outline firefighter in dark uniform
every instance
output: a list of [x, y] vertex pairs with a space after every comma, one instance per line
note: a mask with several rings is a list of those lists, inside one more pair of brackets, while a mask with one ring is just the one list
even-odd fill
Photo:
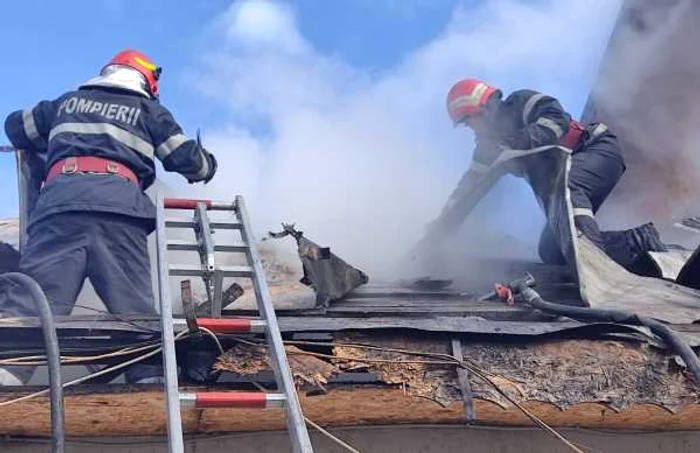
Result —
[[[166, 171], [178, 172], [191, 183], [211, 181], [217, 169], [217, 160], [196, 140], [187, 138], [173, 116], [158, 100], [158, 82], [161, 71], [148, 57], [138, 51], [126, 50], [116, 55], [102, 70], [100, 75], [53, 101], [42, 101], [32, 108], [11, 113], [4, 124], [6, 133], [14, 147], [43, 155], [46, 161], [45, 182], [29, 222], [26, 248], [20, 260], [20, 270], [35, 279], [44, 290], [56, 316], [70, 314], [85, 278], [89, 279], [111, 314], [155, 314], [147, 241], [147, 237], [155, 228], [155, 206], [144, 192], [155, 180], [155, 158], [159, 159]], [[33, 301], [10, 295], [1, 302], [0, 309], [4, 316], [34, 316]], [[135, 367], [130, 381], [144, 381], [144, 367]], [[26, 381], [31, 373], [11, 371], [21, 381]]]
[[[628, 230], [629, 234], [608, 235], [600, 230], [594, 216], [627, 169], [616, 137], [602, 122], [585, 126], [572, 118], [553, 97], [531, 90], [517, 90], [504, 99], [501, 91], [479, 80], [467, 79], [454, 84], [447, 97], [448, 112], [455, 125], [463, 124], [475, 131], [476, 143], [471, 165], [467, 174], [477, 178], [493, 163], [504, 149], [526, 150], [551, 145], [561, 145], [573, 151], [568, 182], [576, 228], [614, 259], [624, 265], [628, 264], [629, 244], [619, 244], [633, 240], [643, 240], [648, 243], [632, 245], [636, 249], [642, 248], [651, 249], [663, 248], [657, 233], [651, 223], [634, 230]], [[540, 239], [539, 252], [543, 262], [561, 264], [565, 262], [549, 226], [546, 226]]]

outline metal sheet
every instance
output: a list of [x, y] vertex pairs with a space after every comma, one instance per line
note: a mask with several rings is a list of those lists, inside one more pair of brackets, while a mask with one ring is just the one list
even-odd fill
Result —
[[494, 335], [535, 336], [581, 330], [601, 330], [621, 332], [632, 332], [628, 328], [606, 323], [587, 324], [573, 321], [537, 322], [505, 321], [492, 321], [477, 317], [461, 317], [440, 316], [431, 318], [410, 318], [388, 317], [358, 318], [336, 317], [325, 318], [321, 317], [279, 317], [281, 331], [328, 331], [381, 329], [412, 329], [430, 332], [484, 334]]
[[[600, 323], [586, 324], [576, 321], [565, 320], [547, 321], [497, 321], [471, 316], [400, 317], [395, 316], [351, 317], [308, 316], [298, 315], [294, 316], [277, 316], [281, 332], [330, 332], [342, 330], [365, 329], [411, 329], [434, 332], [534, 336], [587, 328], [596, 329], [603, 327], [615, 330], [614, 324]], [[60, 338], [93, 338], [95, 342], [116, 342], [122, 344], [145, 338], [144, 334], [158, 335], [161, 319], [157, 316], [124, 316], [120, 321], [109, 315], [92, 316], [87, 314], [73, 316], [57, 316], [55, 320]], [[0, 337], [11, 339], [21, 331], [30, 333], [41, 328], [38, 318], [0, 318]], [[675, 325], [675, 329], [700, 340], [700, 325], [695, 324]], [[44, 344], [37, 337], [37, 345]]]
[[305, 237], [301, 236], [297, 239], [298, 247], [298, 254], [303, 264], [304, 277], [301, 282], [312, 288], [316, 292], [317, 298], [316, 302], [317, 306], [329, 306], [330, 302], [341, 298], [354, 289], [368, 282], [369, 278], [365, 273], [349, 264], [326, 248], [321, 247]]
[[698, 247], [686, 262], [678, 275], [677, 280], [678, 283], [695, 289], [700, 290], [700, 245]]
[[634, 275], [611, 260], [585, 237], [579, 237], [577, 241], [580, 254], [579, 276], [582, 288], [582, 295], [592, 306], [599, 308], [624, 309], [645, 316], [671, 323], [692, 323], [700, 318], [700, 292], [683, 286], [659, 279]]
[[638, 257], [628, 270], [638, 275], [665, 279], [675, 281], [686, 262], [693, 253], [687, 250], [670, 250], [666, 252], [645, 252]]
[[339, 300], [352, 291], [368, 282], [369, 278], [364, 272], [352, 266], [331, 251], [330, 247], [322, 247], [308, 238], [292, 224], [282, 223], [283, 230], [278, 233], [269, 232], [269, 238], [280, 239], [290, 236], [296, 240], [298, 248], [298, 255], [302, 264], [303, 276], [300, 282], [313, 289], [316, 296], [315, 306], [320, 307], [328, 307], [332, 301]]

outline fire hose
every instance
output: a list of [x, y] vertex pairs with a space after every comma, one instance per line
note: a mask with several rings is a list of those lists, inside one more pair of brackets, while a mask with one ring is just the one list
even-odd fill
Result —
[[0, 276], [25, 288], [34, 300], [41, 323], [46, 350], [50, 389], [52, 448], [52, 453], [61, 453], [65, 451], [64, 405], [62, 385], [60, 370], [60, 354], [57, 334], [52, 312], [48, 301], [43, 291], [37, 282], [27, 275], [17, 272], [8, 272]]
[[[632, 312], [622, 310], [589, 308], [565, 305], [546, 301], [532, 288], [535, 284], [535, 278], [528, 272], [525, 277], [516, 280], [506, 285], [497, 285], [497, 290], [506, 286], [512, 293], [521, 295], [525, 302], [534, 308], [544, 312], [586, 322], [610, 322], [620, 324], [643, 326], [649, 328], [652, 332], [663, 340], [669, 350], [680, 356], [685, 363], [696, 384], [700, 386], [700, 360], [690, 346], [672, 329], [666, 324], [651, 318], [638, 315]], [[501, 290], [499, 297], [503, 299], [509, 297]]]

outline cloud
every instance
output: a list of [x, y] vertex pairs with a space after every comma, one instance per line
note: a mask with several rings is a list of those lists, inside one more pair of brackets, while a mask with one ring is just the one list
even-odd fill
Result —
[[305, 47], [305, 42], [298, 30], [296, 19], [290, 7], [283, 3], [260, 0], [253, 0], [234, 3], [220, 19], [219, 26], [223, 27], [226, 43], [236, 48], [240, 44], [247, 46], [259, 46], [268, 50], [275, 48], [288, 53], [294, 53], [302, 51]]
[[[237, 192], [245, 195], [258, 228], [273, 228], [282, 221], [296, 221], [314, 239], [334, 247], [338, 254], [380, 276], [418, 239], [426, 223], [434, 218], [468, 165], [473, 145], [469, 132], [451, 127], [444, 109], [445, 94], [456, 80], [470, 76], [481, 77], [508, 90], [528, 87], [548, 92], [581, 109], [619, 5], [609, 0], [531, 2], [507, 0], [459, 4], [442, 34], [410, 53], [396, 66], [372, 73], [353, 67], [338, 57], [323, 54], [304, 38], [292, 9], [284, 3], [259, 0], [235, 2], [213, 25], [217, 46], [197, 58], [197, 80], [202, 93], [228, 106], [230, 117], [208, 127], [207, 144], [220, 159], [220, 173], [207, 190], [223, 198]], [[527, 185], [513, 179], [505, 181], [491, 197], [503, 208], [484, 212], [491, 230], [500, 230], [535, 243], [543, 220]]]

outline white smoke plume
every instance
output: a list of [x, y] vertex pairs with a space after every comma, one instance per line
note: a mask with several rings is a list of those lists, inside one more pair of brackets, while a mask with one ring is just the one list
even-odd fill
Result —
[[700, 205], [698, 201], [700, 162], [698, 151], [700, 144], [700, 60], [697, 56], [697, 43], [700, 38], [700, 29], [696, 26], [700, 18], [700, 4], [693, 0], [681, 0], [666, 2], [647, 0], [628, 1], [622, 15], [608, 56], [602, 67], [601, 84], [596, 87], [597, 115], [609, 123], [623, 140], [623, 146], [628, 168], [619, 187], [601, 213], [618, 227], [626, 227], [653, 219], [660, 226], [682, 217], [700, 215]]
[[[238, 193], [245, 195], [259, 235], [283, 221], [294, 221], [313, 238], [373, 275], [382, 274], [419, 239], [425, 224], [434, 218], [470, 162], [473, 136], [464, 129], [453, 129], [445, 112], [445, 96], [453, 82], [466, 77], [479, 77], [501, 87], [506, 93], [519, 88], [533, 88], [555, 96], [576, 116], [581, 112], [619, 8], [619, 1], [542, 0], [534, 2], [503, 0], [459, 3], [442, 33], [409, 53], [396, 65], [378, 72], [356, 68], [334, 55], [323, 54], [304, 36], [291, 5], [281, 2], [253, 0], [236, 2], [212, 25], [209, 50], [198, 57], [194, 75], [203, 94], [227, 105], [228, 117], [207, 126], [206, 145], [219, 157], [220, 169], [218, 176], [205, 190], [222, 199]], [[484, 211], [490, 235], [509, 234], [534, 245], [544, 219], [526, 184], [513, 179], [504, 181], [490, 198], [492, 209]]]

